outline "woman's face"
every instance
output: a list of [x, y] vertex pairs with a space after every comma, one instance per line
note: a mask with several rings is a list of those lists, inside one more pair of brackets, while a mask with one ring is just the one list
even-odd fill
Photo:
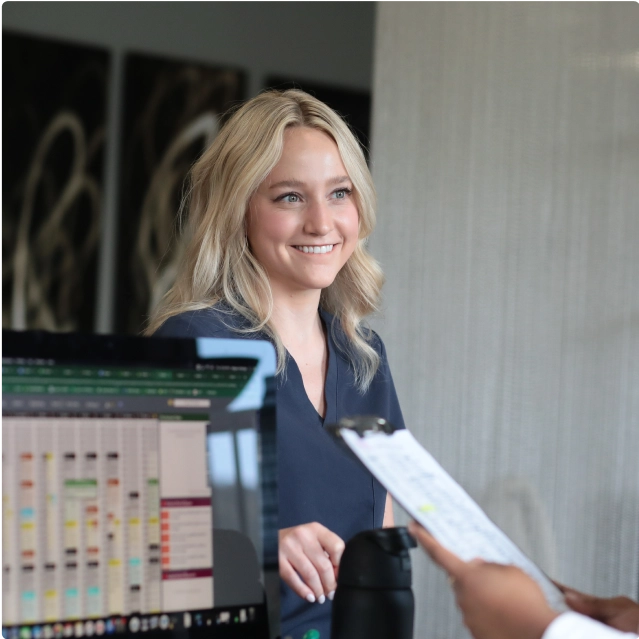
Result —
[[329, 286], [355, 249], [359, 231], [358, 211], [352, 193], [353, 185], [349, 178], [336, 145], [332, 138], [319, 130], [305, 127], [296, 127], [285, 130], [283, 152], [280, 160], [249, 202], [248, 239], [253, 253], [267, 272], [274, 292], [293, 294], [303, 291], [320, 290]]

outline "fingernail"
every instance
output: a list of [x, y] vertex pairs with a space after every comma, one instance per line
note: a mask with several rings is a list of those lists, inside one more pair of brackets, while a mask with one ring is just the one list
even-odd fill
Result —
[[333, 601], [335, 594], [335, 590], [334, 590], [328, 593], [328, 599], [332, 601]]
[[324, 603], [326, 599], [324, 595], [323, 594], [319, 596], [318, 601], [319, 604], [323, 604]]
[[311, 593], [306, 596], [306, 600], [310, 603], [314, 603], [316, 600], [315, 596]]

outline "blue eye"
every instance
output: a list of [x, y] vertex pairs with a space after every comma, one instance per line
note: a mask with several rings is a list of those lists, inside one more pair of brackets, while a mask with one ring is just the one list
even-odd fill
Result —
[[351, 194], [351, 190], [347, 188], [343, 188], [343, 189], [336, 190], [333, 194], [335, 197], [335, 199], [344, 199], [349, 195]]
[[293, 193], [289, 193], [279, 197], [280, 201], [291, 203], [295, 203], [299, 202], [299, 197], [297, 194]]

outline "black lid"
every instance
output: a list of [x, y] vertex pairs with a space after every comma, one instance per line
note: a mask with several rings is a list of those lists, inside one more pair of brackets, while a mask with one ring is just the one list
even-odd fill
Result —
[[377, 589], [396, 589], [411, 588], [412, 582], [411, 562], [408, 549], [417, 546], [405, 527], [395, 527], [365, 531], [356, 535], [347, 542], [340, 564], [338, 576], [338, 586]]

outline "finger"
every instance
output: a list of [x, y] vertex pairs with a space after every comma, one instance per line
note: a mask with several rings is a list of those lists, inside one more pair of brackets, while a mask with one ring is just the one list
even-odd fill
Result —
[[316, 569], [322, 584], [323, 594], [330, 598], [330, 596], [336, 589], [336, 582], [335, 567], [332, 563], [326, 552], [318, 545], [318, 548], [316, 552], [307, 552], [307, 556]]
[[586, 601], [598, 599], [593, 596], [579, 591], [571, 587], [565, 586], [556, 582], [552, 582], [558, 586], [561, 591], [565, 596], [575, 600], [579, 600]]
[[284, 560], [280, 559], [280, 576], [284, 581], [297, 595], [311, 603], [316, 602], [316, 597], [312, 590], [304, 583], [298, 574], [294, 569], [288, 560]]
[[564, 596], [564, 600], [569, 607], [577, 612], [590, 616], [596, 615], [599, 611], [597, 609], [597, 598], [579, 591], [553, 580], [553, 584], [561, 591]]
[[[339, 570], [339, 566], [337, 566], [333, 565], [334, 578], [337, 583], [337, 581]], [[325, 551], [324, 552], [326, 557], [330, 560], [330, 558], [329, 554]]]
[[572, 589], [557, 581], [553, 579], [551, 579], [552, 583], [563, 593], [564, 593], [569, 590], [573, 590]]
[[345, 543], [340, 537], [325, 527], [317, 523], [317, 538], [323, 550], [328, 556], [333, 566], [338, 567], [345, 548]]
[[428, 553], [436, 564], [445, 570], [454, 579], [460, 577], [467, 568], [467, 563], [439, 543], [421, 526], [414, 521], [409, 524], [409, 532], [417, 539], [420, 544]]
[[318, 571], [316, 567], [309, 557], [305, 554], [300, 554], [289, 558], [290, 563], [301, 579], [311, 591], [318, 603], [324, 603], [326, 597], [323, 585]]
[[605, 614], [608, 601], [589, 595], [567, 587], [564, 591], [564, 598], [568, 606], [573, 610], [582, 614], [593, 617], [603, 616]]

